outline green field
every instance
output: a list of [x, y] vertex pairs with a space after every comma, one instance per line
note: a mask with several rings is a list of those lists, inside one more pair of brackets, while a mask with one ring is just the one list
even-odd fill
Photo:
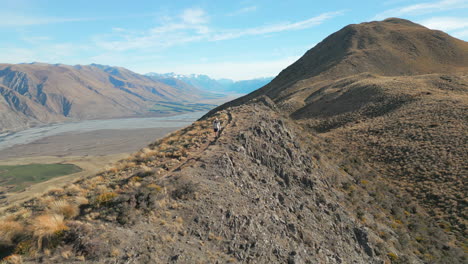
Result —
[[166, 102], [158, 102], [152, 107], [150, 111], [157, 112], [165, 113], [176, 112], [188, 112], [203, 111], [207, 111], [212, 109], [217, 106], [212, 104], [190, 103], [186, 103]]
[[29, 186], [35, 183], [46, 181], [55, 177], [62, 176], [82, 171], [80, 170], [82, 169], [75, 165], [71, 164], [31, 164], [27, 165], [0, 165], [0, 186], [8, 189], [8, 191], [20, 191]]

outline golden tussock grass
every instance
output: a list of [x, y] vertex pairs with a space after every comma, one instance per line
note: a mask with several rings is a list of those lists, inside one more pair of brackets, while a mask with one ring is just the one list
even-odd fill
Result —
[[0, 261], [0, 264], [21, 264], [23, 263], [22, 258], [20, 255], [14, 254], [7, 257], [6, 257]]
[[71, 184], [65, 188], [66, 193], [70, 196], [85, 195], [86, 195], [87, 192], [88, 191], [75, 184]]
[[158, 155], [159, 151], [157, 150], [146, 147], [147, 148], [144, 148], [139, 152], [136, 154], [135, 153], [136, 158], [143, 160], [148, 159], [150, 158]]
[[168, 234], [167, 235], [163, 235], [161, 238], [163, 242], [173, 242], [175, 241], [175, 237]]
[[71, 219], [78, 215], [79, 211], [78, 207], [76, 204], [72, 204], [65, 200], [57, 200], [52, 202], [49, 206], [50, 210], [54, 213], [61, 215], [66, 219]]
[[107, 167], [105, 170], [105, 172], [113, 174], [117, 173], [119, 170], [117, 167]]
[[77, 196], [76, 198], [75, 196], [74, 202], [78, 205], [88, 204], [89, 202], [87, 198], [81, 196]]
[[61, 252], [61, 256], [65, 259], [69, 259], [73, 254], [71, 250], [65, 250]]
[[107, 186], [103, 184], [100, 184], [94, 187], [96, 193], [104, 193], [109, 191], [108, 187]]
[[4, 241], [5, 242], [10, 243], [13, 238], [18, 235], [22, 234], [25, 230], [24, 231], [24, 226], [18, 222], [10, 220], [5, 221], [1, 219], [0, 224], [0, 241]]
[[119, 254], [121, 254], [119, 249], [115, 248], [113, 249], [112, 250], [110, 254], [112, 257], [117, 257], [121, 255]]
[[32, 233], [37, 240], [38, 244], [38, 249], [42, 249], [42, 247], [44, 240], [48, 240], [58, 235], [63, 231], [68, 229], [64, 221], [64, 216], [57, 214], [46, 214], [35, 217], [32, 221], [31, 226]]

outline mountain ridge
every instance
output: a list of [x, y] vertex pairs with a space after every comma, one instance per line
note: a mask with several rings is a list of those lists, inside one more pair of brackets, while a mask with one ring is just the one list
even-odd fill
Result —
[[192, 74], [186, 75], [182, 74], [170, 73], [163, 73], [163, 74], [151, 72], [146, 74], [147, 75], [164, 82], [164, 80], [175, 79], [181, 80], [199, 89], [215, 93], [238, 93], [242, 94], [249, 93], [257, 89], [262, 87], [272, 80], [274, 77], [261, 77], [252, 79], [235, 81], [230, 79], [222, 78], [224, 79], [211, 79], [208, 75], [198, 74]]

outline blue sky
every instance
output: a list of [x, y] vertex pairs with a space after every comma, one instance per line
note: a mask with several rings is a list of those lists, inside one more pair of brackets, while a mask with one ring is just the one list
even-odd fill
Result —
[[0, 43], [0, 63], [44, 62], [48, 63], [79, 64], [96, 63], [124, 67], [139, 73], [156, 72], [197, 73], [206, 74], [215, 78], [230, 78], [238, 80], [275, 75], [292, 63], [325, 37], [349, 24], [395, 17], [405, 18], [434, 29], [439, 29], [463, 40], [468, 40], [468, 0], [399, 0], [367, 1], [262, 0], [250, 1], [179, 0], [175, 1], [149, 0], [0, 0], [0, 32], [2, 36]]

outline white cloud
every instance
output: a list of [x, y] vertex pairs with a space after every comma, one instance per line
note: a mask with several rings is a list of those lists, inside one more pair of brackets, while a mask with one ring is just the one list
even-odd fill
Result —
[[219, 33], [211, 37], [212, 41], [224, 40], [237, 38], [245, 36], [260, 35], [285, 31], [293, 30], [297, 30], [304, 29], [321, 24], [326, 21], [343, 13], [341, 10], [336, 12], [332, 12], [324, 13], [320, 15], [301, 21], [292, 23], [288, 22], [280, 24], [257, 27], [245, 29], [236, 30], [232, 30], [227, 32]]
[[14, 27], [31, 26], [40, 25], [55, 24], [75, 22], [102, 21], [100, 20], [112, 20], [125, 19], [147, 17], [152, 17], [156, 14], [149, 13], [143, 14], [130, 14], [122, 16], [112, 16], [90, 17], [78, 17], [74, 18], [60, 17], [38, 16], [33, 15], [23, 12], [16, 12], [18, 13], [0, 11], [0, 27]]
[[207, 22], [208, 22], [208, 18], [204, 10], [200, 8], [190, 8], [184, 10], [181, 15], [182, 21], [186, 23], [194, 25], [197, 24], [203, 24]]
[[468, 17], [459, 18], [457, 17], [434, 17], [427, 19], [420, 22], [419, 23], [431, 29], [435, 29], [439, 30], [448, 31], [456, 30], [466, 28], [468, 27]]
[[417, 15], [437, 12], [442, 11], [457, 9], [466, 8], [468, 7], [468, 1], [464, 0], [443, 0], [441, 1], [420, 3], [387, 10], [378, 14], [373, 19], [378, 20], [384, 19], [390, 17], [397, 17], [409, 15]]
[[421, 21], [419, 23], [431, 29], [433, 29], [445, 31], [458, 38], [466, 40], [468, 37], [468, 17], [434, 17]]
[[227, 14], [227, 16], [235, 16], [256, 11], [259, 8], [256, 6], [247, 6], [249, 7], [245, 7], [231, 13]]
[[19, 63], [26, 62], [39, 61], [39, 57], [37, 56], [36, 52], [30, 49], [18, 48], [13, 48], [9, 47], [7, 48], [0, 48], [0, 61], [3, 63]]
[[28, 48], [20, 48], [9, 45], [0, 48], [0, 62], [5, 63], [15, 63], [30, 62], [37, 61], [35, 62], [57, 63], [61, 62], [76, 63], [77, 57], [83, 52], [89, 51], [91, 47], [72, 43], [51, 43], [47, 42], [39, 42], [34, 44], [34, 49]]
[[62, 23], [74, 22], [91, 21], [97, 19], [89, 18], [71, 18], [49, 17], [36, 17], [28, 15], [21, 14], [0, 13], [0, 27], [28, 26], [37, 25], [53, 24]]
[[108, 51], [122, 51], [142, 49], [160, 49], [191, 42], [206, 40], [207, 41], [218, 41], [232, 39], [247, 36], [261, 35], [278, 32], [303, 29], [318, 25], [330, 19], [343, 13], [342, 11], [325, 13], [299, 22], [289, 22], [285, 23], [252, 28], [221, 31], [210, 28], [208, 24], [209, 19], [207, 15], [202, 9], [196, 8], [192, 8], [183, 11], [180, 16], [173, 18], [166, 18], [162, 25], [150, 29], [142, 32], [132, 32], [121, 29], [105, 35], [95, 36], [94, 41], [97, 46]]

